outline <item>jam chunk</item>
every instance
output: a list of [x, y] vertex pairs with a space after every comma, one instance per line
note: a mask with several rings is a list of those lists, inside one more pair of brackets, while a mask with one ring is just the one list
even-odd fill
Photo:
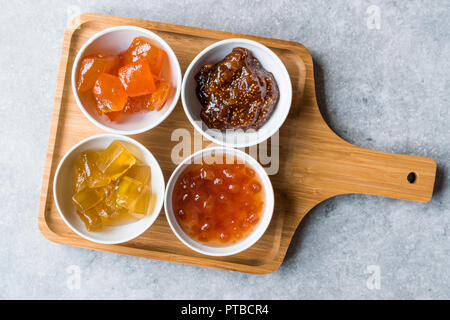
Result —
[[151, 94], [149, 101], [150, 106], [154, 109], [160, 111], [165, 104], [167, 100], [170, 93], [171, 87], [169, 81], [161, 80], [163, 81], [159, 81], [159, 85], [157, 89]]
[[100, 114], [110, 112], [119, 111], [123, 109], [127, 100], [127, 95], [123, 87], [121, 82], [117, 76], [112, 75], [105, 73], [99, 75], [96, 81], [92, 91], [97, 102], [97, 108]]
[[142, 194], [144, 190], [145, 186], [144, 184], [137, 180], [129, 177], [125, 175], [121, 180], [116, 191], [116, 201], [118, 205], [130, 211], [134, 210], [135, 203]]
[[120, 117], [122, 113], [122, 111], [113, 111], [111, 112], [105, 113], [105, 114], [109, 119], [111, 121], [117, 121]]
[[133, 207], [131, 208], [130, 213], [134, 216], [142, 218], [144, 216], [148, 213], [152, 195], [150, 183], [151, 177], [151, 172], [150, 167], [140, 162], [138, 162], [126, 172], [126, 176], [136, 180], [142, 183], [144, 187], [141, 193], [138, 197]]
[[126, 173], [126, 177], [127, 176], [136, 180], [144, 184], [148, 185], [150, 181], [151, 176], [151, 172], [150, 167], [146, 165], [139, 161], [136, 161], [136, 164], [129, 169]]
[[106, 194], [105, 198], [103, 202], [103, 207], [101, 212], [99, 212], [100, 215], [105, 218], [110, 218], [116, 216], [120, 214], [122, 208], [117, 205], [116, 198], [116, 193], [118, 186], [120, 182], [120, 177], [119, 179], [112, 181], [105, 189], [105, 194]]
[[88, 210], [93, 208], [101, 202], [105, 198], [105, 194], [103, 189], [99, 188], [91, 189], [92, 188], [87, 188], [73, 195], [72, 200], [74, 204], [81, 212], [85, 212]]
[[144, 186], [144, 187], [141, 193], [137, 198], [133, 206], [130, 211], [131, 214], [136, 217], [141, 218], [147, 215], [149, 210], [150, 203], [152, 194], [149, 186]]
[[125, 173], [129, 168], [135, 164], [136, 160], [130, 152], [118, 141], [114, 140], [105, 150], [99, 153], [99, 156], [96, 162], [97, 166], [103, 174], [113, 180], [116, 179]]
[[165, 58], [165, 52], [156, 45], [150, 40], [146, 38], [142, 37], [136, 37], [132, 42], [129, 48], [121, 55], [123, 64], [129, 64], [141, 60], [145, 60], [149, 63], [150, 68], [155, 75], [159, 75], [163, 62]]
[[170, 93], [171, 87], [169, 81], [163, 80], [158, 82], [157, 89], [151, 94], [134, 97], [129, 97], [125, 106], [124, 109], [125, 112], [135, 113], [137, 112], [157, 110], [157, 111], [161, 110], [164, 106], [167, 100]]
[[92, 89], [96, 81], [98, 76], [102, 73], [107, 73], [113, 71], [118, 68], [119, 64], [119, 56], [106, 55], [102, 53], [97, 54], [88, 56], [83, 58], [80, 62], [80, 66], [78, 70], [77, 81], [76, 85], [78, 92], [82, 93]]
[[81, 219], [84, 223], [88, 231], [92, 231], [93, 232], [101, 230], [103, 227], [103, 222], [101, 217], [99, 216], [97, 207], [92, 208], [86, 211], [77, 211], [78, 214]]
[[134, 97], [129, 97], [123, 111], [127, 113], [137, 113], [141, 112], [154, 110], [153, 105], [152, 107], [150, 99], [152, 95], [153, 94], [147, 94], [149, 95], [145, 95]]
[[127, 224], [137, 221], [141, 218], [137, 217], [129, 213], [126, 209], [121, 209], [124, 210], [120, 212], [115, 216], [108, 218], [102, 218], [103, 227], [104, 226], [115, 226]]
[[86, 188], [93, 188], [104, 187], [109, 184], [111, 179], [107, 177], [97, 168], [96, 163], [97, 159], [99, 155], [99, 152], [91, 150], [81, 152], [80, 158], [75, 162], [74, 169], [74, 188], [76, 192], [78, 192]]
[[141, 60], [126, 65], [119, 69], [119, 72], [118, 72], [120, 80], [128, 96], [133, 97], [149, 94], [155, 91], [156, 87], [153, 79], [149, 65], [146, 61]]

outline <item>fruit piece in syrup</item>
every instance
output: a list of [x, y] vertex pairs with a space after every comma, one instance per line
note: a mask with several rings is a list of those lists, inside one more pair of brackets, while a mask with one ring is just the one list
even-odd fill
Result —
[[105, 176], [97, 167], [95, 163], [99, 155], [99, 152], [91, 150], [81, 152], [80, 158], [75, 162], [74, 169], [74, 188], [76, 192], [78, 192], [86, 188], [92, 188], [105, 187], [110, 183], [111, 179]]
[[171, 87], [169, 81], [161, 80], [157, 89], [151, 94], [150, 99], [149, 98], [151, 107], [158, 111], [162, 109], [166, 102], [170, 93]]
[[123, 111], [126, 113], [136, 113], [154, 110], [155, 109], [151, 106], [150, 101], [151, 94], [141, 96], [133, 97], [129, 97]]
[[135, 202], [133, 207], [130, 210], [130, 212], [133, 216], [141, 218], [147, 215], [149, 211], [149, 208], [151, 204], [151, 196], [152, 198], [151, 188], [148, 186], [144, 186], [141, 193], [137, 198]]
[[141, 162], [141, 161], [137, 160], [135, 164], [126, 172], [126, 176], [136, 180], [146, 185], [148, 185], [150, 181], [151, 176], [151, 172], [150, 167]]
[[170, 81], [162, 80], [158, 82], [156, 90], [151, 94], [134, 97], [129, 97], [126, 104], [124, 108], [124, 112], [129, 113], [135, 113], [144, 111], [161, 110], [164, 106], [167, 100], [170, 93], [171, 88]]
[[151, 172], [150, 167], [138, 161], [136, 164], [127, 171], [126, 176], [136, 180], [142, 183], [144, 187], [141, 193], [136, 200], [134, 205], [130, 213], [134, 216], [142, 218], [148, 213], [150, 206], [152, 202], [152, 195], [150, 182], [151, 178]]
[[93, 232], [101, 230], [103, 227], [103, 223], [102, 219], [98, 214], [98, 209], [95, 207], [85, 211], [77, 211], [77, 213], [86, 226], [87, 230]]
[[118, 121], [118, 120], [120, 117], [122, 113], [122, 111], [111, 111], [113, 112], [108, 112], [104, 114], [110, 119], [108, 120], [115, 122], [113, 121]]
[[102, 53], [91, 55], [83, 58], [80, 62], [80, 66], [78, 70], [77, 79], [77, 91], [81, 93], [92, 89], [98, 76], [102, 73], [108, 73], [113, 71], [118, 68], [119, 64], [119, 56], [106, 55]]
[[128, 64], [120, 68], [118, 74], [124, 88], [128, 96], [133, 97], [145, 95], [149, 94], [155, 91], [156, 87], [153, 78], [149, 65], [146, 61], [141, 60]]
[[135, 204], [137, 200], [142, 194], [144, 190], [145, 185], [139, 181], [135, 179], [131, 178], [125, 175], [121, 180], [116, 191], [116, 201], [117, 205], [127, 209], [129, 211], [133, 211]]
[[100, 114], [117, 111], [119, 111], [123, 109], [127, 100], [127, 95], [123, 87], [121, 82], [117, 76], [111, 75], [106, 73], [102, 73], [98, 77], [92, 90], [92, 91], [97, 102], [97, 109]]
[[104, 175], [112, 180], [116, 179], [125, 173], [129, 168], [135, 164], [136, 160], [130, 152], [118, 141], [114, 140], [105, 150], [100, 152], [98, 157], [96, 161], [96, 165]]
[[123, 64], [129, 64], [144, 59], [149, 63], [150, 68], [155, 75], [159, 75], [165, 58], [165, 52], [156, 45], [150, 40], [144, 37], [136, 37], [132, 42], [129, 48], [121, 55]]
[[86, 188], [81, 191], [74, 194], [72, 200], [77, 209], [82, 212], [86, 212], [88, 210], [93, 208], [101, 202], [105, 198], [105, 194], [103, 188]]

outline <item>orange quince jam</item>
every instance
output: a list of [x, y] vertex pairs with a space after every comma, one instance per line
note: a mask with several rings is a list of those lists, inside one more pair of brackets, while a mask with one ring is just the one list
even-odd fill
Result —
[[170, 85], [169, 81], [161, 80], [157, 89], [153, 92], [149, 98], [150, 102], [149, 102], [151, 107], [152, 107], [156, 110], [161, 110], [168, 98], [170, 91], [171, 86]]
[[85, 57], [80, 61], [80, 65], [77, 76], [77, 83], [76, 85], [78, 92], [85, 92], [91, 89], [94, 85], [96, 81], [98, 76], [102, 73], [107, 73], [111, 71], [117, 70], [119, 63], [119, 56], [106, 55], [103, 53], [96, 54]]
[[156, 90], [151, 94], [134, 97], [129, 97], [125, 106], [124, 112], [128, 113], [129, 112], [134, 113], [144, 111], [161, 110], [167, 100], [170, 93], [170, 89], [171, 87], [169, 81], [161, 80]]
[[145, 60], [141, 60], [139, 61], [130, 63], [120, 68], [118, 72], [120, 80], [128, 96], [133, 97], [141, 96], [149, 94], [155, 91], [156, 87], [153, 78], [148, 62]]
[[235, 163], [227, 165], [223, 160], [222, 164], [214, 163], [191, 164], [182, 172], [175, 185], [172, 199], [172, 203], [175, 216], [180, 226], [189, 236], [195, 240], [212, 245], [228, 245], [239, 241], [248, 236], [259, 222], [264, 208], [264, 191], [260, 180], [253, 169], [246, 164]]
[[98, 110], [102, 113], [106, 113], [110, 112], [119, 111], [123, 109], [128, 97], [126, 93], [119, 78], [113, 75], [105, 73], [99, 75], [96, 81], [92, 91], [97, 102], [97, 106]]
[[144, 37], [136, 37], [132, 42], [130, 46], [126, 51], [121, 54], [123, 64], [129, 64], [144, 59], [148, 61], [150, 68], [155, 75], [159, 76], [163, 63], [165, 62], [166, 56], [165, 52], [157, 46], [150, 40]]
[[116, 55], [108, 54], [102, 52], [87, 56], [81, 60], [77, 71], [76, 87], [79, 95], [86, 95], [92, 92], [95, 99], [97, 112], [108, 117], [110, 121], [122, 121], [127, 119], [124, 115], [140, 112], [159, 111], [164, 107], [172, 89], [170, 78], [170, 67], [166, 53], [151, 40], [143, 37], [137, 37], [131, 43], [128, 49]]

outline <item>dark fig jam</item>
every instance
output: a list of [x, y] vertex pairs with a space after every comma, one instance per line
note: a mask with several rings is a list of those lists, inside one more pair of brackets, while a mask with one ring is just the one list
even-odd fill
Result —
[[222, 130], [231, 129], [259, 129], [269, 118], [279, 100], [279, 90], [273, 74], [264, 69], [259, 62], [248, 49], [237, 47], [220, 62], [216, 64], [207, 64], [202, 67], [195, 77], [197, 84], [196, 93], [202, 105], [201, 118], [209, 128]]

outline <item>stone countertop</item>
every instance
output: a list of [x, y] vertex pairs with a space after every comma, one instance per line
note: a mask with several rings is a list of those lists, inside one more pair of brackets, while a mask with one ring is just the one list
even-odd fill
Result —
[[[3, 119], [0, 129], [0, 182], [0, 234], [0, 298], [113, 299], [304, 299], [365, 299], [450, 298], [450, 188], [449, 184], [450, 136], [450, 6], [448, 0], [404, 2], [379, 0], [373, 1], [234, 1], [183, 0], [174, 3], [167, 1], [39, 1], [3, 1], [0, 13], [0, 113]], [[95, 12], [302, 42], [309, 49], [315, 62], [317, 93], [320, 107], [330, 126], [339, 136], [356, 145], [380, 151], [427, 156], [436, 160], [438, 171], [435, 194], [429, 203], [418, 203], [364, 195], [346, 195], [327, 200], [311, 211], [297, 231], [281, 269], [267, 275], [252, 275], [151, 260], [60, 245], [46, 240], [37, 228], [37, 212], [63, 35], [67, 23], [75, 13]], [[372, 281], [379, 273], [381, 281]]]

